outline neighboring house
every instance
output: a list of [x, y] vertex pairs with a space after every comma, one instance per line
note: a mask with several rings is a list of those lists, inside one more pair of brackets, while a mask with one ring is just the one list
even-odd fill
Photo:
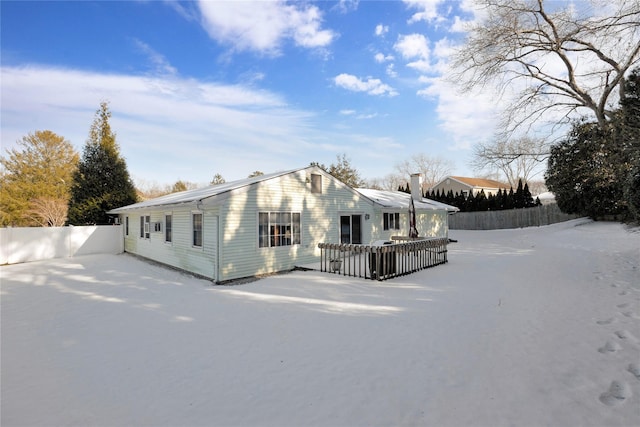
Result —
[[[393, 235], [407, 235], [410, 195], [404, 193], [352, 189], [318, 167], [310, 167], [269, 174], [194, 190], [171, 194], [109, 211], [110, 215], [117, 215], [124, 227], [124, 245], [125, 251], [194, 273], [218, 282], [288, 270], [298, 266], [318, 262], [320, 253], [318, 243], [342, 243], [367, 244], [380, 239], [388, 239]], [[418, 197], [415, 203], [419, 236], [448, 237], [448, 214], [458, 208]], [[419, 175], [414, 178], [419, 183]]]
[[547, 205], [554, 204], [556, 203], [555, 194], [551, 192], [547, 191], [533, 197], [534, 200], [538, 199], [542, 205]]
[[456, 193], [466, 196], [475, 195], [483, 191], [487, 197], [490, 195], [496, 195], [500, 189], [508, 191], [512, 188], [508, 185], [495, 180], [476, 178], [472, 178], [456, 176], [448, 176], [433, 187], [434, 191], [447, 193], [451, 190], [455, 196]]

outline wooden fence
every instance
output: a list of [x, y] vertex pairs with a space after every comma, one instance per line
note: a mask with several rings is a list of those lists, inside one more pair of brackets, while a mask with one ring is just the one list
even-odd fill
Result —
[[471, 212], [460, 212], [449, 216], [449, 229], [456, 230], [481, 230], [517, 228], [548, 225], [577, 218], [577, 215], [566, 214], [560, 211], [556, 203], [529, 208], [495, 211]]
[[321, 271], [348, 276], [376, 280], [384, 280], [411, 273], [447, 262], [447, 250], [448, 238], [421, 238], [413, 239], [406, 237], [392, 237], [397, 243], [388, 243], [380, 245], [362, 245], [321, 243], [317, 246], [321, 249]]

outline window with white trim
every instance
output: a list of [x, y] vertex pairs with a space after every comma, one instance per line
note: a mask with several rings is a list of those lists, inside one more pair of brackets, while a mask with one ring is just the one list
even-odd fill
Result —
[[399, 230], [400, 228], [400, 219], [399, 214], [400, 213], [397, 212], [393, 213], [383, 213], [383, 229], [386, 230]]
[[203, 213], [192, 213], [192, 245], [195, 247], [202, 247], [203, 243]]
[[129, 236], [129, 217], [127, 216], [125, 216], [125, 235], [128, 236]]
[[140, 238], [150, 239], [150, 216], [141, 216], [140, 219]]
[[259, 218], [258, 235], [260, 248], [297, 245], [301, 243], [301, 215], [297, 212], [259, 212]]

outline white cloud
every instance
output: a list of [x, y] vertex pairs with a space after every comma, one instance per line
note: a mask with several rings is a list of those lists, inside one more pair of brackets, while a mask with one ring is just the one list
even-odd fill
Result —
[[381, 24], [377, 24], [375, 28], [375, 35], [381, 37], [388, 33], [389, 31], [389, 26], [388, 26]]
[[437, 104], [436, 111], [440, 128], [452, 138], [451, 149], [469, 149], [475, 144], [493, 137], [499, 118], [500, 108], [493, 94], [486, 92], [476, 92], [460, 93], [457, 87], [443, 77], [431, 77], [421, 76], [419, 81], [426, 86], [417, 92], [417, 95], [430, 100], [435, 100]]
[[359, 4], [359, 0], [339, 0], [337, 4], [331, 9], [333, 10], [337, 10], [342, 13], [346, 13], [357, 10]]
[[296, 45], [306, 48], [322, 48], [327, 46], [335, 39], [336, 35], [333, 31], [322, 29], [322, 14], [317, 7], [304, 4], [290, 3], [281, 0], [277, 1], [259, 1], [255, 2], [239, 1], [220, 1], [200, 0], [199, 5], [202, 16], [202, 25], [211, 37], [221, 43], [227, 44], [240, 51], [249, 50], [271, 55], [278, 55], [285, 39], [292, 39]]
[[374, 57], [374, 60], [378, 63], [382, 63], [390, 61], [392, 61], [395, 59], [393, 55], [385, 55], [381, 53], [376, 53]]
[[391, 64], [388, 64], [386, 69], [386, 73], [389, 77], [396, 78], [398, 74], [397, 73], [395, 70], [395, 66], [393, 63], [389, 63]]
[[111, 124], [132, 176], [170, 184], [178, 179], [207, 183], [217, 171], [228, 179], [244, 178], [236, 175], [242, 171], [262, 170], [267, 163], [274, 170], [287, 169], [301, 160], [292, 160], [291, 143], [311, 151], [320, 133], [314, 126], [315, 115], [309, 112], [290, 108], [278, 94], [241, 85], [228, 85], [176, 77], [158, 77], [111, 74], [38, 66], [1, 67], [2, 91], [1, 95], [2, 145], [5, 149], [30, 132], [49, 129], [71, 141], [79, 152], [83, 147], [95, 112], [101, 100], [108, 100], [113, 115]]
[[425, 73], [431, 71], [429, 41], [423, 34], [411, 34], [409, 35], [403, 35], [399, 36], [398, 41], [395, 43], [394, 48], [404, 59], [411, 60], [407, 65], [407, 66], [416, 70], [421, 73]]
[[410, 9], [417, 9], [419, 12], [414, 13], [408, 21], [409, 24], [421, 21], [431, 22], [436, 21], [440, 21], [443, 19], [437, 11], [439, 4], [443, 3], [443, 0], [402, 0]]
[[340, 110], [339, 114], [340, 113], [342, 115], [353, 115], [357, 112], [355, 110], [345, 109], [344, 110]]
[[404, 59], [413, 59], [415, 58], [428, 60], [430, 55], [430, 51], [427, 38], [423, 35], [414, 33], [409, 35], [400, 35], [394, 46], [394, 49], [401, 54]]
[[364, 92], [371, 95], [381, 95], [396, 96], [398, 93], [391, 87], [380, 80], [369, 77], [365, 80], [363, 80], [353, 75], [342, 73], [334, 78], [334, 83], [338, 86], [351, 91], [358, 92]]
[[154, 67], [154, 73], [162, 75], [176, 75], [177, 71], [169, 62], [164, 56], [152, 49], [149, 45], [138, 39], [133, 39], [135, 45], [142, 53], [146, 55]]

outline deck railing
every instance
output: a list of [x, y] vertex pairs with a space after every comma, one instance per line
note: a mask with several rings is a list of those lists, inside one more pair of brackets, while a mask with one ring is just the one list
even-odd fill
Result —
[[411, 273], [447, 262], [447, 238], [425, 238], [391, 237], [396, 243], [379, 245], [337, 244], [327, 243], [321, 243], [317, 246], [321, 249], [321, 259], [320, 263], [321, 271], [347, 276], [358, 277], [375, 280], [384, 280]]

